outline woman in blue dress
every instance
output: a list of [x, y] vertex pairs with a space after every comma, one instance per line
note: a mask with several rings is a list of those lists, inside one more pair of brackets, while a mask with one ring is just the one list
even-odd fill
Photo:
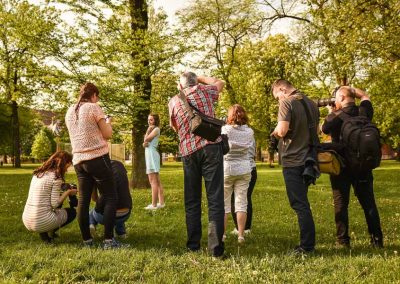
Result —
[[157, 150], [159, 139], [160, 134], [159, 123], [160, 122], [158, 114], [150, 114], [148, 117], [148, 122], [149, 126], [144, 137], [144, 141], [143, 145], [145, 149], [146, 172], [148, 176], [152, 191], [152, 203], [145, 207], [146, 210], [156, 210], [165, 207], [164, 196], [164, 191], [160, 179], [159, 175], [160, 167], [160, 155]]

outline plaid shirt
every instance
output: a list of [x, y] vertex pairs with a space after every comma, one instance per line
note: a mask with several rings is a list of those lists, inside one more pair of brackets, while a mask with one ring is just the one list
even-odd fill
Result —
[[[170, 124], [171, 126], [176, 125], [178, 129], [178, 134], [180, 142], [179, 147], [182, 156], [187, 156], [199, 150], [209, 144], [219, 143], [221, 140], [220, 136], [215, 142], [211, 142], [205, 139], [195, 135], [190, 132], [190, 126], [189, 115], [182, 104], [178, 96], [176, 94], [169, 102], [169, 108]], [[202, 85], [200, 84], [195, 86], [185, 89], [185, 93], [188, 101], [191, 105], [195, 107], [201, 112], [209, 116], [214, 117], [215, 115], [213, 104], [218, 101], [219, 96], [218, 95], [217, 87], [213, 85]]]

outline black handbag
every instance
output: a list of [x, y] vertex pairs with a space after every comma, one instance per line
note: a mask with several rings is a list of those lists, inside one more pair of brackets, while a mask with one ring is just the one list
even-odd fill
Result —
[[207, 140], [213, 142], [217, 140], [217, 138], [221, 136], [221, 128], [225, 123], [224, 121], [207, 115], [201, 112], [197, 109], [189, 104], [183, 91], [184, 90], [180, 90], [179, 98], [180, 98], [189, 115], [190, 123], [190, 132]]

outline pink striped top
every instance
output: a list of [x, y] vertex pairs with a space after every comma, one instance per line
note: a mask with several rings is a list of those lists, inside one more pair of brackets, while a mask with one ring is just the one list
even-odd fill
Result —
[[76, 104], [69, 108], [65, 117], [66, 126], [67, 126], [72, 146], [73, 160], [74, 165], [78, 164], [83, 161], [91, 160], [104, 155], [109, 152], [107, 140], [104, 138], [98, 125], [99, 120], [106, 117], [100, 106], [96, 103], [90, 103], [82, 103], [79, 109], [79, 114], [78, 119], [75, 112]]

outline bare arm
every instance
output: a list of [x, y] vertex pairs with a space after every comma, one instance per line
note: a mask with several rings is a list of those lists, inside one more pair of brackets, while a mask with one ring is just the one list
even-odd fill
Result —
[[150, 133], [145, 135], [145, 137], [144, 142], [151, 142], [159, 133], [159, 128], [154, 128]]
[[108, 140], [109, 139], [112, 137], [112, 132], [111, 119], [108, 119], [107, 123], [104, 117], [98, 121], [98, 125], [102, 134], [103, 137]]
[[370, 99], [366, 92], [358, 88], [353, 88], [353, 89], [355, 93], [355, 97], [359, 99], [361, 100], [359, 101], [369, 100], [370, 100]]
[[200, 83], [208, 85], [213, 85], [217, 87], [218, 93], [220, 93], [223, 89], [225, 82], [221, 80], [216, 78], [211, 77], [199, 76], [196, 78], [198, 79], [198, 83]]
[[277, 138], [281, 138], [285, 137], [289, 129], [289, 122], [287, 121], [279, 121], [275, 129], [272, 134]]
[[60, 195], [61, 189], [61, 185], [62, 181], [60, 180], [55, 180], [52, 187], [51, 192], [51, 206], [54, 208], [56, 208], [63, 204], [64, 200], [70, 195], [76, 195], [77, 191], [76, 189], [69, 189], [65, 191]]

